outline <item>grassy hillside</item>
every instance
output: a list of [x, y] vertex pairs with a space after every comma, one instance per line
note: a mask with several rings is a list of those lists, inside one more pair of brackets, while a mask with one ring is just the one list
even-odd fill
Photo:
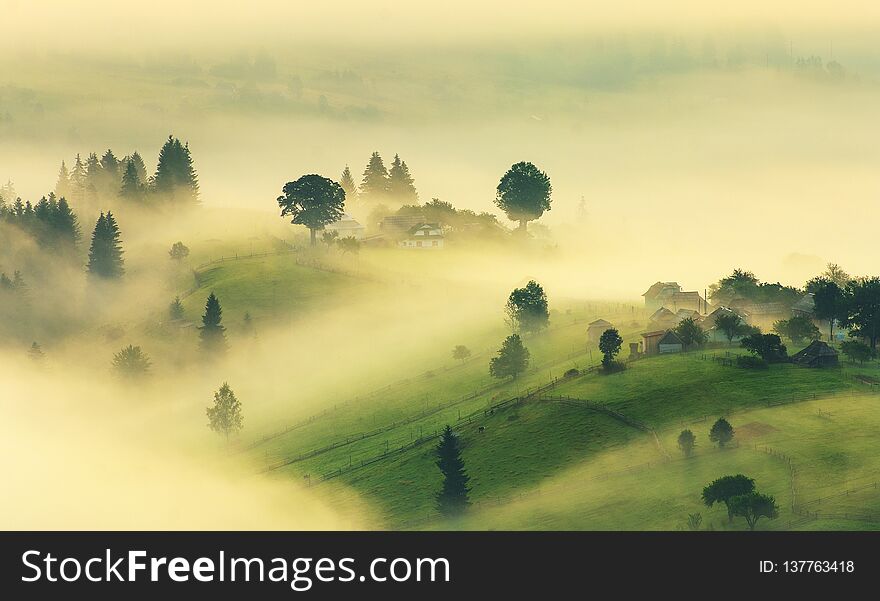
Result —
[[[603, 484], [589, 487], [577, 503], [561, 504], [560, 515], [546, 514], [540, 527], [617, 528], [672, 528], [682, 525], [688, 512], [700, 511], [698, 493], [709, 480], [732, 471], [742, 471], [758, 479], [761, 489], [778, 495], [781, 504], [791, 503], [787, 464], [761, 450], [744, 446], [755, 434], [746, 428], [741, 449], [721, 452], [711, 449], [705, 434], [717, 415], [760, 409], [779, 416], [803, 406], [814, 397], [845, 406], [868, 391], [853, 376], [875, 367], [813, 370], [778, 364], [767, 371], [746, 370], [712, 361], [709, 352], [641, 359], [623, 373], [608, 376], [592, 373], [559, 384], [550, 394], [595, 400], [659, 430], [661, 447], [657, 449], [652, 436], [600, 413], [556, 403], [532, 401], [491, 413], [485, 412], [487, 400], [481, 398], [463, 406], [473, 417], [454, 426], [463, 439], [465, 461], [472, 479], [472, 497], [478, 508], [501, 504], [544, 486], [575, 465], [599, 465]], [[441, 479], [433, 463], [433, 440], [396, 454], [393, 450], [417, 438], [418, 421], [400, 429], [401, 439], [391, 439], [388, 458], [360, 468], [359, 460], [385, 453], [385, 435], [342, 448], [284, 468], [284, 474], [320, 473], [320, 466], [343, 468], [339, 478], [380, 506], [391, 526], [431, 527], [433, 518], [433, 496]], [[682, 426], [694, 423], [701, 447], [699, 459], [682, 464], [674, 443]], [[499, 528], [531, 528], [528, 511], [509, 518], [501, 508], [493, 518]], [[634, 504], [631, 511], [611, 517], [596, 508], [603, 498]], [[430, 417], [429, 426], [458, 422], [457, 411], [446, 411]], [[787, 521], [794, 527], [801, 515], [789, 513]], [[464, 527], [485, 527], [480, 517]], [[583, 505], [598, 513], [574, 511]], [[641, 498], [632, 496], [644, 487]], [[346, 455], [355, 448], [362, 454]]]

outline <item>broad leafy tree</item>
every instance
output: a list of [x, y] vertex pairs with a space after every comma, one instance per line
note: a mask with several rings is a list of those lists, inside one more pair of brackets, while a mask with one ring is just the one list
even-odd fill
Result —
[[508, 324], [515, 331], [530, 333], [537, 332], [549, 326], [549, 314], [547, 296], [540, 284], [532, 280], [523, 287], [514, 289], [511, 293], [505, 306], [505, 317]]
[[730, 345], [734, 337], [741, 335], [743, 323], [741, 318], [738, 314], [731, 312], [723, 312], [715, 316], [715, 326], [727, 339]]
[[489, 367], [490, 375], [496, 378], [501, 379], [509, 377], [514, 379], [528, 368], [530, 357], [528, 349], [524, 346], [520, 337], [516, 334], [512, 334], [506, 338], [498, 352], [496, 357], [491, 358]]
[[687, 349], [693, 346], [700, 346], [706, 343], [708, 339], [708, 335], [693, 318], [686, 318], [679, 323], [674, 329], [676, 333], [682, 341], [683, 345]]
[[112, 364], [115, 371], [120, 377], [130, 380], [140, 379], [148, 375], [151, 365], [149, 358], [143, 351], [140, 346], [129, 345], [114, 355]]
[[755, 489], [755, 484], [753, 479], [741, 474], [731, 476], [724, 476], [714, 481], [705, 487], [702, 492], [702, 500], [707, 507], [711, 507], [716, 503], [724, 503], [727, 507], [729, 523], [733, 521], [733, 514], [730, 500], [737, 496], [752, 493]]
[[745, 518], [750, 530], [754, 531], [756, 524], [760, 518], [776, 519], [778, 516], [778, 507], [774, 497], [753, 491], [747, 493], [738, 495], [730, 498], [728, 502], [729, 512], [733, 515]]
[[513, 165], [502, 177], [497, 187], [495, 203], [507, 216], [510, 220], [519, 222], [519, 232], [525, 236], [528, 221], [539, 219], [544, 212], [550, 210], [552, 188], [549, 176], [530, 162], [521, 162]]
[[179, 241], [174, 243], [171, 247], [169, 251], [169, 257], [173, 260], [179, 262], [187, 258], [190, 253], [190, 249], [186, 245]]
[[845, 309], [842, 315], [841, 324], [851, 329], [850, 334], [867, 340], [872, 350], [876, 351], [878, 338], [880, 334], [880, 277], [870, 277], [851, 281], [847, 284], [846, 291]]
[[780, 362], [785, 360], [787, 356], [787, 349], [777, 334], [765, 334], [755, 333], [745, 337], [741, 341], [741, 346], [750, 352], [760, 357], [768, 363]]
[[806, 285], [806, 290], [814, 295], [814, 314], [816, 318], [829, 321], [829, 341], [834, 341], [834, 330], [835, 322], [841, 320], [844, 315], [846, 307], [846, 299], [845, 288], [846, 284], [840, 285], [834, 280], [823, 277], [811, 279]]
[[690, 429], [685, 429], [678, 435], [677, 442], [678, 446], [687, 458], [691, 456], [696, 445], [696, 437]]
[[338, 183], [318, 175], [312, 174], [303, 176], [295, 181], [286, 183], [283, 187], [283, 194], [277, 198], [282, 217], [289, 216], [292, 223], [307, 226], [310, 231], [311, 246], [316, 246], [316, 233], [325, 226], [338, 220], [342, 217], [346, 197], [343, 189]]
[[206, 409], [206, 413], [209, 420], [208, 427], [213, 431], [224, 436], [228, 443], [229, 436], [240, 431], [243, 427], [243, 418], [241, 404], [228, 384], [224, 382], [220, 389], [215, 393], [213, 405]]
[[859, 341], [853, 340], [841, 342], [840, 349], [842, 353], [852, 362], [856, 362], [863, 364], [871, 360], [876, 356], [876, 352], [869, 346]]
[[774, 323], [773, 329], [778, 334], [788, 339], [795, 345], [801, 345], [806, 340], [818, 339], [819, 335], [819, 330], [809, 317], [798, 315], [785, 320], [780, 320]]
[[471, 356], [471, 351], [466, 346], [462, 345], [456, 345], [452, 352], [452, 356], [454, 359], [463, 363]]
[[437, 507], [440, 513], [446, 517], [453, 517], [462, 514], [470, 504], [468, 496], [469, 492], [469, 477], [466, 473], [458, 438], [453, 432], [451, 427], [447, 425], [444, 430], [436, 450], [437, 459], [436, 464], [443, 475], [443, 485], [436, 497]]
[[602, 362], [604, 369], [612, 369], [616, 356], [619, 354], [623, 341], [617, 329], [611, 328], [604, 331], [600, 337], [599, 344], [599, 349], [603, 356]]

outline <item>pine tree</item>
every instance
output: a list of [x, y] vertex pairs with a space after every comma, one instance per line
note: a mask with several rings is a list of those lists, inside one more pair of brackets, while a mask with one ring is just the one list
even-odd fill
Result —
[[469, 489], [467, 485], [469, 480], [464, 468], [464, 464], [460, 451], [458, 438], [447, 424], [436, 450], [437, 460], [436, 464], [444, 476], [444, 480], [441, 491], [436, 495], [437, 507], [441, 514], [447, 517], [459, 515], [465, 511], [470, 503], [468, 497]]
[[414, 186], [414, 182], [409, 172], [407, 165], [396, 154], [389, 172], [389, 196], [396, 200], [402, 204], [417, 204], [419, 200], [417, 191]]
[[122, 257], [123, 252], [121, 248], [120, 233], [118, 226], [112, 214], [109, 210], [106, 214], [102, 213], [97, 221], [93, 232], [89, 254], [88, 270], [90, 274], [104, 278], [119, 278], [124, 272], [124, 263]]
[[108, 175], [115, 177], [118, 177], [119, 173], [119, 161], [114, 154], [111, 149], [108, 149], [101, 158], [100, 162], [104, 172]]
[[59, 246], [69, 249], [75, 247], [81, 237], [81, 232], [78, 219], [70, 207], [66, 199], [62, 197], [58, 200], [55, 212], [52, 221], [54, 231], [59, 241]]
[[133, 163], [135, 167], [139, 181], [146, 184], [147, 176], [146, 167], [144, 162], [140, 154], [136, 151], [129, 157], [127, 162]]
[[130, 345], [114, 355], [112, 364], [114, 369], [119, 376], [125, 379], [133, 380], [142, 378], [149, 374], [151, 363], [147, 354], [143, 352], [140, 346], [134, 346]]
[[212, 291], [206, 301], [205, 312], [202, 318], [203, 326], [200, 327], [200, 339], [201, 349], [206, 353], [210, 355], [217, 355], [225, 353], [226, 348], [225, 327], [221, 325], [222, 319], [222, 309], [218, 299]]
[[174, 300], [170, 303], [169, 308], [169, 316], [171, 320], [180, 320], [184, 318], [184, 308], [180, 300], [179, 296], [176, 296]]
[[373, 152], [364, 173], [360, 188], [360, 195], [363, 200], [370, 201], [379, 200], [387, 196], [389, 189], [389, 175], [382, 159], [378, 152]]
[[351, 206], [358, 200], [358, 190], [357, 185], [354, 180], [348, 165], [346, 165], [339, 182], [346, 195], [346, 203]]
[[36, 363], [42, 362], [45, 357], [44, 353], [40, 345], [34, 340], [28, 352], [28, 357]]
[[80, 155], [77, 153], [73, 169], [70, 174], [70, 190], [71, 200], [75, 203], [80, 203], [85, 199], [86, 181], [86, 169]]
[[103, 183], [103, 170], [100, 161], [95, 153], [90, 153], [86, 161], [85, 170], [86, 170], [85, 185], [85, 197], [93, 201], [97, 200]]
[[139, 177], [137, 168], [134, 162], [130, 160], [126, 162], [125, 170], [122, 179], [121, 188], [118, 193], [123, 199], [134, 202], [141, 202], [144, 198], [144, 187]]
[[71, 189], [70, 173], [64, 161], [62, 161], [55, 188], [55, 193], [58, 198], [65, 198], [71, 194], [72, 187]]
[[234, 434], [243, 428], [243, 418], [241, 410], [241, 404], [227, 383], [225, 382], [214, 395], [214, 404], [206, 409], [206, 413], [209, 420], [208, 427], [213, 431], [223, 435], [228, 442], [230, 434]]
[[164, 199], [177, 204], [198, 204], [199, 187], [197, 178], [188, 144], [184, 145], [176, 138], [170, 136], [160, 151], [156, 173], [153, 180], [154, 190]]

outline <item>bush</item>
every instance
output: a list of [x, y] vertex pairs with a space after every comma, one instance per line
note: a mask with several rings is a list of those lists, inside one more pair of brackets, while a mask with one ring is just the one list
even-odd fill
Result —
[[602, 362], [602, 373], [607, 374], [617, 373], [626, 369], [626, 364], [621, 361], [612, 360], [608, 361], [604, 360]]
[[747, 355], [738, 356], [736, 362], [739, 367], [750, 369], [768, 369], [769, 365], [767, 361], [759, 357]]
[[564, 377], [567, 378], [571, 378], [579, 375], [579, 370], [575, 368], [571, 368], [564, 373]]

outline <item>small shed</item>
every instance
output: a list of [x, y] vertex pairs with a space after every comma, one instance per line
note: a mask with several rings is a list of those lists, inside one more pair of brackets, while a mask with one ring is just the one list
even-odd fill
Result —
[[643, 341], [643, 351], [645, 355], [651, 355], [658, 354], [659, 350], [659, 340], [666, 334], [667, 330], [656, 330], [654, 331], [645, 332], [641, 334]]
[[658, 343], [658, 351], [660, 354], [669, 353], [677, 353], [683, 351], [683, 343], [681, 339], [673, 330], [668, 330]]
[[605, 331], [614, 327], [613, 324], [603, 319], [598, 319], [589, 323], [587, 329], [587, 338], [589, 342], [598, 343], [601, 336]]
[[817, 340], [813, 340], [808, 346], [791, 357], [792, 363], [806, 367], [829, 367], [838, 365], [838, 355], [837, 351], [824, 342]]

